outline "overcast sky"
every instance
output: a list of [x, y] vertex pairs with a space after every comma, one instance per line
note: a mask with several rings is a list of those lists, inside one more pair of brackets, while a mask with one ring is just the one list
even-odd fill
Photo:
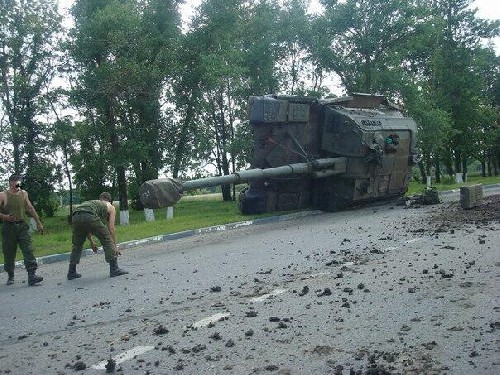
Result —
[[[496, 0], [475, 0], [472, 6], [478, 8], [478, 17], [488, 19], [500, 19], [500, 1]], [[186, 0], [185, 3], [181, 7], [186, 17], [190, 17], [189, 16], [194, 8], [201, 3], [201, 0]], [[59, 0], [62, 2], [71, 2], [74, 0]], [[314, 7], [314, 3], [318, 3], [318, 0], [312, 0], [313, 5]]]
[[[473, 2], [473, 6], [478, 8], [478, 15], [480, 18], [493, 19], [500, 19], [500, 2], [497, 0], [476, 0]], [[202, 0], [185, 0], [185, 3], [181, 7], [182, 10], [186, 17], [190, 17], [191, 12]], [[61, 7], [67, 9], [73, 2], [73, 0], [59, 0]], [[317, 1], [313, 0], [313, 3]]]
[[[476, 0], [472, 2], [472, 6], [478, 9], [477, 15], [479, 18], [490, 19], [500, 19], [500, 0]], [[180, 6], [181, 11], [183, 15], [184, 22], [187, 22], [192, 15], [194, 10], [201, 2], [201, 0], [185, 0], [185, 3]], [[74, 0], [59, 0], [62, 12], [64, 12], [70, 7]], [[496, 54], [499, 55], [500, 53], [500, 38], [495, 38], [495, 46]], [[312, 0], [313, 7], [317, 0]]]

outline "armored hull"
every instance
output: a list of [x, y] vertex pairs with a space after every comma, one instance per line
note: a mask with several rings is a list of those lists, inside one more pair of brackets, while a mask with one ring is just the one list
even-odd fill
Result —
[[169, 178], [148, 181], [141, 186], [141, 200], [145, 207], [153, 208], [170, 206], [176, 203], [185, 191], [204, 187], [245, 182], [249, 184], [239, 196], [239, 205], [242, 212], [246, 214], [313, 208], [329, 211], [337, 210], [362, 202], [385, 199], [402, 195], [407, 189], [412, 166], [416, 161], [419, 153], [416, 144], [416, 123], [409, 117], [404, 116], [400, 110], [383, 96], [363, 94], [354, 94], [343, 98], [324, 100], [306, 97], [268, 96], [251, 97], [249, 104], [249, 122], [252, 127], [254, 139], [254, 154], [250, 169], [229, 175], [182, 182]]
[[309, 98], [270, 96], [252, 97], [250, 104], [250, 121], [254, 134], [254, 157], [251, 168], [271, 168], [284, 164], [305, 162], [319, 158], [345, 158], [345, 170], [341, 174], [321, 175], [282, 176], [251, 181], [248, 189], [243, 192], [240, 198], [240, 207], [244, 213], [269, 212], [311, 207], [329, 211], [339, 209], [360, 202], [388, 198], [401, 195], [406, 191], [413, 164], [418, 154], [416, 146], [416, 124], [411, 118], [403, 116], [400, 110], [381, 96], [354, 94], [348, 97], [330, 100], [320, 100]]

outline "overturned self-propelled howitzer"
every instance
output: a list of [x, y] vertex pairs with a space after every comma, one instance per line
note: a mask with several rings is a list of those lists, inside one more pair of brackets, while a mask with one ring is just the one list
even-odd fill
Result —
[[345, 208], [358, 203], [400, 196], [406, 191], [412, 167], [418, 157], [418, 150], [416, 146], [416, 125], [412, 118], [403, 115], [400, 110], [383, 96], [363, 94], [354, 94], [343, 98], [320, 100], [308, 97], [264, 96], [250, 98], [250, 121], [254, 136], [254, 156], [251, 169], [224, 176], [185, 181], [168, 178], [147, 181], [141, 186], [140, 195], [143, 205], [148, 208], [156, 208], [172, 206], [181, 198], [184, 191], [206, 187], [247, 182], [249, 186], [240, 193], [239, 205], [242, 212], [248, 214], [310, 208], [332, 211]]

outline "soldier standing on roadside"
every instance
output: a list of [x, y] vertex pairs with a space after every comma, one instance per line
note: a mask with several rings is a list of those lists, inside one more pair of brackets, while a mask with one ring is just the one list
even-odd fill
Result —
[[38, 231], [42, 234], [44, 233], [44, 228], [35, 209], [29, 199], [27, 191], [21, 189], [21, 177], [17, 175], [13, 175], [9, 177], [9, 188], [0, 193], [0, 217], [3, 221], [2, 234], [2, 242], [4, 258], [4, 268], [8, 275], [7, 285], [14, 284], [14, 274], [16, 253], [18, 244], [23, 254], [25, 267], [28, 273], [28, 285], [32, 286], [41, 282], [44, 278], [35, 274], [38, 265], [33, 253], [31, 236], [29, 230], [29, 226], [25, 221], [27, 211], [36, 222]]

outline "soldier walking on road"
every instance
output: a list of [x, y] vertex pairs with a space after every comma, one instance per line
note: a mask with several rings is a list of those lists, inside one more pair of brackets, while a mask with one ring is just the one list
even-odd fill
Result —
[[82, 276], [76, 272], [76, 265], [79, 264], [85, 240], [92, 235], [98, 238], [104, 250], [106, 262], [110, 264], [110, 277], [121, 276], [119, 275], [128, 274], [128, 272], [118, 267], [117, 261], [117, 257], [120, 253], [117, 249], [116, 241], [115, 224], [116, 211], [113, 205], [111, 196], [108, 192], [104, 192], [99, 195], [99, 200], [92, 200], [84, 202], [76, 208], [72, 216], [72, 249], [67, 279], [71, 280]]
[[0, 217], [3, 221], [2, 234], [2, 242], [4, 258], [4, 268], [8, 275], [7, 285], [14, 284], [14, 277], [15, 261], [18, 244], [23, 254], [25, 267], [28, 273], [28, 285], [32, 286], [41, 282], [44, 278], [35, 274], [38, 266], [33, 251], [31, 236], [29, 230], [29, 225], [25, 222], [26, 212], [36, 221], [38, 231], [42, 234], [44, 233], [44, 228], [35, 209], [29, 199], [27, 191], [21, 189], [21, 177], [17, 175], [13, 175], [9, 177], [9, 188], [0, 193]]

